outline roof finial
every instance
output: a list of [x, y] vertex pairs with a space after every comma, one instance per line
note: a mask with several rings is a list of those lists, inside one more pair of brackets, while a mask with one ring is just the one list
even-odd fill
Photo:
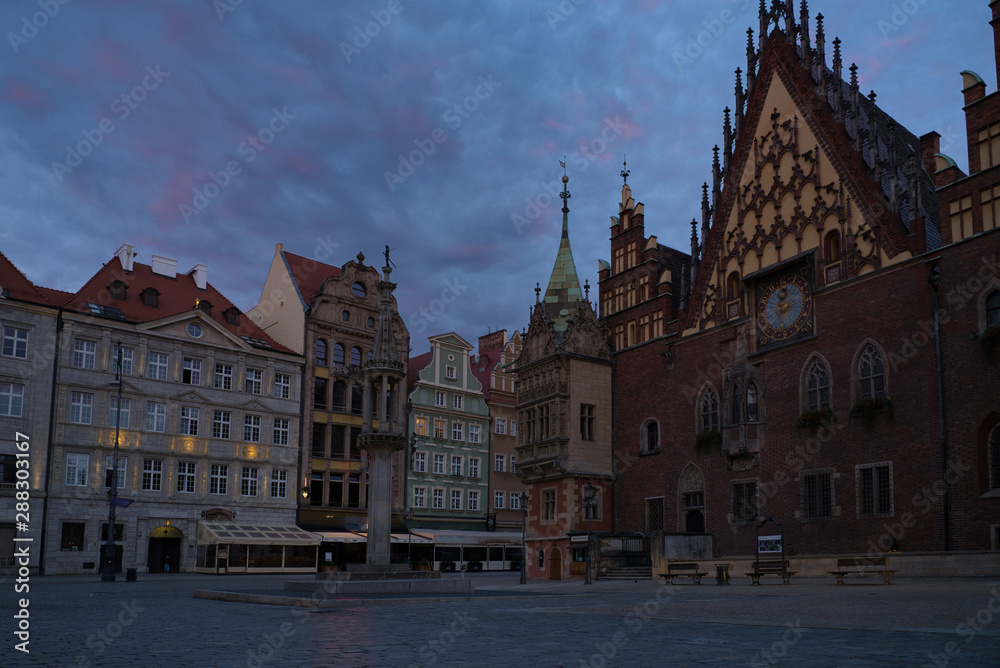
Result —
[[589, 301], [589, 290], [590, 288], [589, 283], [589, 279], [585, 279], [584, 287], [585, 293], [585, 299]]
[[808, 69], [811, 67], [811, 42], [809, 30], [809, 16], [807, 0], [802, 0], [800, 10], [800, 23], [802, 58], [803, 65]]
[[755, 84], [757, 55], [753, 46], [753, 29], [748, 27], [747, 32], [747, 87], [748, 95]]
[[627, 170], [627, 164], [624, 154], [623, 156], [623, 170], [619, 173], [623, 178], [624, 184], [627, 185], [627, 179], [630, 174], [630, 170]]
[[535, 290], [536, 296], [536, 305], [540, 300], [540, 295], [541, 291], [540, 287], [540, 283], [536, 282], [536, 286]]
[[816, 31], [817, 42], [816, 46], [817, 58], [820, 64], [820, 72], [822, 78], [822, 73], [826, 66], [825, 59], [825, 34], [823, 26], [823, 22], [824, 18], [822, 13], [818, 13], [816, 19], [817, 28]]
[[[569, 211], [568, 204], [568, 200], [571, 196], [567, 188], [567, 185], [569, 180], [566, 174], [566, 165], [564, 161], [560, 161], [560, 165], [564, 168], [564, 175], [562, 178], [563, 186], [563, 190], [560, 194], [560, 196], [563, 200], [562, 212], [567, 215]], [[564, 235], [565, 235], [567, 220], [564, 215]]]
[[728, 172], [733, 154], [733, 137], [730, 119], [730, 110], [728, 106], [724, 110], [724, 137], [723, 168], [724, 172]]

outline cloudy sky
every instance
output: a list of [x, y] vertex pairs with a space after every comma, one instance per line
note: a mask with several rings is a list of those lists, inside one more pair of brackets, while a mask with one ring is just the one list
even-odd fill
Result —
[[[340, 266], [362, 250], [375, 263], [386, 243], [393, 249], [400, 310], [410, 327], [414, 354], [427, 350], [426, 336], [454, 330], [472, 342], [492, 328], [519, 329], [526, 325], [536, 280], [545, 286], [559, 242], [558, 160], [568, 158], [571, 238], [580, 278], [597, 285], [597, 259], [609, 259], [608, 218], [618, 212], [623, 154], [627, 157], [634, 197], [646, 205], [647, 231], [668, 245], [689, 249], [690, 220], [700, 213], [700, 185], [711, 178], [711, 147], [721, 141], [723, 107], [733, 105], [734, 69], [746, 69], [746, 28], [757, 27], [757, 3], [750, 0], [513, 0], [507, 1], [173, 0], [166, 2], [19, 0], [0, 4], [0, 249], [36, 284], [75, 292], [123, 242], [134, 243], [144, 264], [154, 253], [177, 258], [182, 272], [201, 261], [209, 266], [209, 280], [244, 311], [256, 304], [277, 241], [293, 252]], [[976, 70], [994, 91], [996, 78], [987, 0], [828, 0], [809, 4], [812, 17], [823, 12], [828, 44], [839, 35], [846, 65], [857, 62], [862, 91], [876, 90], [879, 105], [918, 136], [936, 129], [945, 150], [965, 169], [960, 71]]]

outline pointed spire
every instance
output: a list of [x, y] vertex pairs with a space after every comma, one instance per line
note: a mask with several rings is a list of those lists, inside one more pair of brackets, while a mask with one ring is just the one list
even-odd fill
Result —
[[721, 171], [719, 159], [719, 148], [716, 144], [713, 149], [713, 183], [712, 206], [713, 210], [717, 209], [721, 195]]
[[801, 49], [802, 51], [801, 57], [803, 65], [809, 70], [811, 66], [811, 42], [809, 28], [809, 16], [807, 0], [802, 0], [800, 10]]
[[382, 270], [382, 278], [377, 287], [381, 293], [381, 302], [375, 338], [370, 361], [383, 361], [398, 362], [399, 360], [393, 328], [392, 293], [396, 286], [390, 279], [392, 267], [389, 257], [390, 250], [387, 244], [384, 251], [386, 263]]
[[724, 110], [724, 154], [723, 167], [724, 173], [728, 173], [732, 159], [733, 153], [733, 138], [732, 129], [730, 121], [730, 110], [727, 106]]
[[[566, 174], [562, 177], [563, 191], [560, 195], [564, 202], [563, 209], [563, 228], [558, 251], [546, 290], [542, 302], [551, 323], [556, 344], [561, 344], [574, 309], [578, 308], [578, 302], [583, 299], [583, 293], [580, 286], [570, 244], [568, 229], [568, 200], [570, 196], [567, 186], [569, 180]], [[540, 292], [540, 288], [536, 283], [536, 303]]]
[[703, 182], [702, 191], [702, 224], [701, 237], [703, 245], [706, 242], [710, 226], [711, 212], [708, 193], [708, 184]]
[[753, 29], [748, 27], [747, 32], [747, 89], [748, 95], [754, 86], [756, 77], [756, 71], [757, 55], [753, 46]]
[[790, 43], [794, 44], [796, 40], [796, 36], [795, 35], [796, 29], [794, 13], [794, 5], [793, 0], [785, 0], [785, 28], [786, 38]]
[[816, 53], [820, 68], [821, 77], [826, 68], [825, 53], [825, 35], [823, 25], [824, 16], [820, 12], [816, 18], [817, 29], [816, 32], [817, 41], [816, 46]]
[[692, 267], [698, 260], [699, 250], [699, 246], [697, 232], [697, 220], [692, 217], [691, 226], [691, 236], [690, 240], [691, 246]]
[[872, 106], [869, 118], [869, 144], [870, 168], [874, 177], [879, 181], [881, 176], [881, 166], [880, 156], [878, 148], [879, 142], [879, 130], [878, 115], [876, 111], [876, 93], [871, 89], [868, 99]]
[[735, 70], [736, 79], [735, 84], [735, 134], [739, 136], [742, 129], [744, 117], [744, 92], [742, 84], [742, 73], [740, 67]]
[[850, 82], [850, 97], [849, 101], [850, 109], [850, 116], [852, 123], [852, 142], [854, 150], [860, 150], [860, 136], [858, 124], [859, 114], [859, 94], [857, 73], [858, 67], [853, 62], [850, 68], [851, 75]]
[[759, 0], [759, 27], [758, 38], [759, 42], [758, 47], [758, 51], [763, 51], [763, 50], [767, 35], [768, 23], [768, 18], [765, 6], [765, 0]]

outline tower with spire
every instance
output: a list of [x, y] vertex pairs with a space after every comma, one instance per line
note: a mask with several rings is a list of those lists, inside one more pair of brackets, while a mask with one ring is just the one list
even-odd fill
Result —
[[363, 427], [357, 444], [368, 454], [369, 494], [367, 549], [367, 564], [375, 566], [388, 566], [390, 562], [390, 548], [393, 453], [403, 449], [406, 443], [405, 385], [406, 377], [405, 356], [399, 355], [395, 338], [392, 293], [396, 286], [389, 278], [392, 271], [388, 245], [385, 249], [385, 265], [382, 269], [382, 279], [377, 286], [381, 296], [381, 301], [374, 344], [370, 357], [363, 365]]
[[543, 297], [539, 286], [517, 366], [518, 382], [517, 410], [519, 431], [517, 451], [517, 470], [528, 489], [527, 565], [529, 578], [561, 579], [584, 576], [587, 524], [583, 506], [584, 488], [591, 483], [596, 489], [597, 507], [592, 511], [591, 526], [594, 531], [610, 531], [610, 494], [606, 494], [612, 478], [612, 458], [610, 422], [611, 355], [606, 334], [589, 299], [589, 282], [581, 288], [570, 244], [568, 175], [563, 174], [562, 232], [556, 257]]

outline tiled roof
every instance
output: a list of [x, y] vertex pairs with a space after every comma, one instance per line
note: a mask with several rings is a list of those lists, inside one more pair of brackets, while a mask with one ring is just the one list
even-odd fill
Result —
[[475, 355], [471, 356], [469, 364], [473, 375], [482, 384], [482, 392], [488, 403], [490, 400], [492, 391], [491, 384], [491, 377], [492, 371], [496, 365], [501, 349], [490, 349], [492, 350], [480, 352], [477, 360]]
[[431, 353], [427, 352], [417, 356], [410, 358], [408, 366], [407, 389], [408, 393], [412, 391], [419, 379], [418, 373], [426, 368], [431, 358]]
[[[6, 291], [8, 298], [48, 306], [58, 306], [43, 290], [37, 287], [4, 255], [0, 252], [0, 288]], [[60, 293], [53, 290], [52, 293]]]
[[583, 294], [579, 283], [568, 235], [568, 211], [564, 209], [562, 232], [559, 248], [543, 301], [548, 315], [552, 323], [556, 344], [560, 343], [565, 335], [571, 315], [575, 312], [578, 302], [583, 299]]
[[323, 281], [330, 277], [338, 277], [342, 273], [340, 268], [288, 252], [282, 251], [283, 256], [306, 307], [311, 305], [316, 296], [320, 292]]
[[[117, 255], [104, 265], [83, 287], [64, 304], [64, 308], [83, 313], [96, 313], [90, 304], [94, 304], [98, 308], [104, 307], [106, 312], [97, 315], [136, 324], [150, 322], [195, 310], [197, 301], [206, 300], [212, 304], [210, 319], [254, 347], [266, 348], [285, 353], [298, 354], [273, 340], [241, 312], [239, 325], [229, 325], [223, 313], [234, 305], [208, 282], [204, 290], [198, 288], [192, 275], [178, 273], [174, 278], [154, 273], [149, 265], [134, 263], [132, 272], [125, 272]], [[118, 279], [127, 286], [125, 300], [109, 300], [107, 286]], [[159, 294], [157, 307], [144, 305], [141, 293], [148, 288], [155, 289]]]
[[64, 306], [70, 299], [74, 297], [74, 293], [41, 286], [36, 286], [37, 290], [51, 302], [56, 306]]

